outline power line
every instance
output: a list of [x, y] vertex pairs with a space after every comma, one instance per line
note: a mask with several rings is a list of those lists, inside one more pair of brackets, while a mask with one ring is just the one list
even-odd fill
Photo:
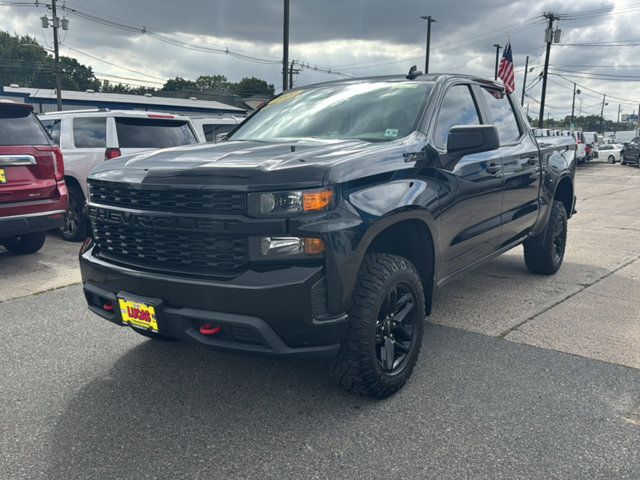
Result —
[[145, 73], [134, 70], [111, 62], [74, 48], [67, 45], [62, 45], [66, 48], [80, 54], [101, 62], [129, 72], [148, 77], [153, 79], [158, 80], [166, 81], [166, 79]]
[[[620, 101], [624, 103], [628, 103], [638, 105], [638, 100], [627, 99], [607, 94], [609, 98]], [[601, 96], [604, 95], [604, 92], [597, 91], [582, 84], [577, 84], [580, 88], [597, 94]], [[564, 77], [570, 77], [570, 75], [556, 74], [552, 74], [558, 77], [563, 79], [572, 84], [575, 83], [571, 80], [569, 80]]]
[[[149, 29], [145, 26], [141, 27], [112, 20], [99, 16], [88, 13], [76, 8], [64, 7], [65, 11], [80, 17], [86, 20], [121, 30], [142, 34], [171, 45], [187, 49], [206, 53], [223, 54], [239, 59], [255, 63], [268, 64], [280, 64], [282, 60], [272, 60], [267, 58], [244, 54], [228, 48], [215, 48], [180, 40], [164, 34], [161, 34]], [[298, 65], [315, 71], [342, 76], [350, 76], [339, 71], [318, 65], [313, 65], [308, 62], [300, 62]]]

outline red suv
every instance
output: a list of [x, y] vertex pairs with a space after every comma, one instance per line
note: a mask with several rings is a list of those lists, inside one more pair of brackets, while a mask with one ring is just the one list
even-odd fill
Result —
[[62, 154], [35, 115], [31, 106], [7, 101], [0, 101], [0, 243], [12, 253], [25, 254], [37, 251], [44, 245], [46, 230], [61, 227], [68, 204], [68, 195], [64, 180], [64, 171]]

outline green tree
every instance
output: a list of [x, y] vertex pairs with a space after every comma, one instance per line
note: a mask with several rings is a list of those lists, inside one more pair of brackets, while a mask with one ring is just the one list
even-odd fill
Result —
[[[14, 83], [27, 87], [42, 88], [55, 88], [55, 63], [52, 55], [39, 45], [34, 38], [27, 36], [10, 35], [6, 32], [0, 32], [0, 84], [7, 85]], [[61, 68], [61, 81], [63, 89], [77, 90], [96, 89], [100, 88], [100, 82], [95, 76], [91, 68], [81, 64], [75, 59], [63, 56], [60, 60]]]
[[197, 78], [195, 82], [196, 89], [200, 91], [207, 91], [228, 92], [230, 85], [226, 76], [222, 75], [204, 75]]
[[240, 96], [262, 95], [271, 96], [275, 95], [275, 89], [273, 84], [269, 84], [265, 81], [254, 76], [250, 77], [245, 77], [239, 82], [231, 84], [231, 88], [232, 92]]
[[176, 77], [173, 79], [167, 80], [161, 90], [166, 91], [194, 91], [198, 89], [194, 81], [187, 80], [181, 77]]

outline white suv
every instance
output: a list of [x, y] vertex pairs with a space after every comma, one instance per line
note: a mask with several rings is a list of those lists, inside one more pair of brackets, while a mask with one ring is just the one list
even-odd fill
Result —
[[225, 114], [227, 115], [210, 116], [206, 117], [191, 117], [191, 121], [198, 136], [201, 142], [213, 143], [217, 143], [225, 138], [227, 134], [246, 118], [243, 117]]
[[62, 150], [65, 164], [65, 179], [69, 189], [69, 205], [61, 232], [64, 239], [71, 241], [84, 240], [88, 231], [88, 223], [83, 213], [85, 200], [88, 196], [87, 176], [94, 167], [103, 162], [121, 156], [146, 150], [200, 143], [198, 137], [188, 117], [164, 113], [141, 111], [129, 111], [94, 109], [92, 110], [53, 112], [39, 115], [40, 120]]

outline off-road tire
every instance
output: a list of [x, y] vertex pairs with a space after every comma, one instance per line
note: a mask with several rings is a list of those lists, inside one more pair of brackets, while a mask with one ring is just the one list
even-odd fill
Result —
[[[420, 276], [411, 262], [403, 257], [386, 254], [372, 253], [366, 255], [359, 272], [357, 282], [353, 294], [353, 304], [349, 314], [349, 323], [347, 332], [334, 367], [334, 374], [343, 389], [380, 399], [388, 397], [398, 391], [406, 382], [412, 373], [419, 355], [424, 330], [425, 312], [424, 295]], [[385, 293], [394, 283], [409, 287], [415, 295], [415, 329], [413, 333], [413, 342], [403, 366], [395, 373], [384, 372], [378, 362], [375, 343], [376, 333], [376, 324]]]
[[[527, 269], [533, 274], [548, 275], [554, 274], [558, 271], [562, 264], [565, 252], [567, 233], [567, 214], [564, 206], [561, 201], [553, 200], [551, 207], [551, 211], [544, 231], [540, 234], [534, 237], [527, 239], [524, 243], [524, 258]], [[558, 254], [558, 247], [557, 240], [562, 242], [561, 254]], [[560, 237], [558, 240], [558, 233]]]
[[[87, 236], [89, 223], [84, 211], [85, 198], [83, 193], [80, 188], [74, 185], [70, 185], [68, 189], [69, 193], [69, 206], [64, 219], [65, 224], [60, 229], [60, 233], [63, 239], [70, 242], [76, 242], [85, 240]], [[75, 222], [72, 228], [71, 221]]]
[[25, 234], [4, 242], [3, 244], [8, 251], [13, 254], [20, 255], [35, 253], [41, 249], [45, 242], [46, 236], [46, 232], [42, 231], [43, 232], [36, 232]]

